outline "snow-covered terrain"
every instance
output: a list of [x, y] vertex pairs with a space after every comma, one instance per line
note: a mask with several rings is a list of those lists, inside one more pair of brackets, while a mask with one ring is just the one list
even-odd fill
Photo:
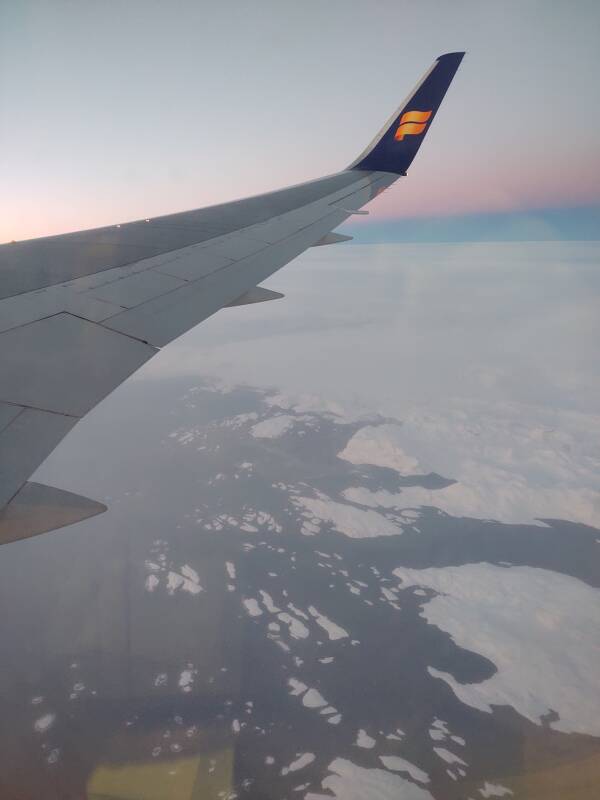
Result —
[[[386, 418], [386, 424], [365, 424], [338, 453], [351, 464], [373, 464], [394, 469], [403, 475], [432, 471], [457, 483], [442, 490], [428, 491], [418, 487], [405, 490], [399, 507], [432, 505], [456, 516], [470, 516], [510, 523], [528, 523], [540, 518], [566, 519], [600, 527], [600, 456], [600, 380], [595, 343], [600, 339], [599, 293], [592, 274], [600, 258], [600, 245], [592, 242], [521, 243], [508, 244], [398, 245], [332, 252], [303, 254], [302, 302], [292, 302], [299, 275], [290, 268], [277, 276], [278, 283], [289, 279], [292, 288], [279, 308], [240, 308], [233, 314], [217, 315], [195, 334], [169, 348], [168, 355], [152, 360], [142, 374], [146, 378], [188, 374], [214, 375], [222, 387], [244, 384], [263, 387], [273, 411], [273, 418], [257, 424], [271, 436], [292, 422], [292, 414], [315, 413], [344, 422]], [[245, 334], [248, 317], [274, 316], [285, 335], [285, 358], [281, 354], [280, 336], [261, 341], [260, 351]], [[380, 282], [375, 310], [363, 298], [374, 269]], [[323, 292], [324, 274], [336, 290]], [[306, 307], [311, 309], [310, 324], [306, 320]]]
[[433, 590], [439, 594], [424, 603], [421, 613], [429, 623], [447, 632], [460, 647], [479, 653], [489, 659], [497, 670], [493, 676], [479, 683], [461, 684], [453, 676], [433, 667], [429, 667], [430, 674], [447, 682], [461, 701], [488, 713], [494, 705], [510, 705], [533, 722], [540, 724], [543, 717], [553, 711], [559, 716], [548, 724], [556, 730], [600, 735], [600, 718], [596, 701], [600, 692], [600, 674], [597, 669], [600, 652], [600, 592], [575, 578], [546, 570], [528, 567], [505, 567], [483, 563], [417, 570], [399, 567], [393, 571], [404, 588], [421, 587]]
[[39, 479], [106, 502], [108, 513], [2, 552], [0, 585], [12, 612], [0, 621], [6, 653], [6, 705], [14, 720], [1, 742], [14, 775], [36, 775], [40, 786], [71, 786], [72, 752], [85, 780], [97, 770], [97, 754], [119, 741], [119, 762], [164, 768], [174, 786], [188, 765], [200, 763], [195, 790], [223, 797], [283, 797], [301, 800], [419, 800], [518, 796], [529, 769], [547, 771], [588, 758], [600, 717], [598, 678], [600, 611], [596, 583], [600, 533], [578, 523], [599, 524], [600, 387], [596, 341], [600, 340], [600, 244], [531, 246], [331, 248], [317, 248], [275, 278], [289, 284], [284, 302], [228, 309], [156, 355], [142, 372], [94, 410], [41, 468]]
[[275, 415], [253, 425], [250, 431], [251, 435], [256, 438], [277, 438], [292, 428], [296, 421], [295, 417], [287, 415]]
[[306, 520], [303, 530], [307, 535], [318, 532], [320, 522], [331, 524], [335, 530], [351, 538], [364, 538], [399, 535], [403, 529], [386, 517], [374, 511], [361, 509], [349, 504], [341, 503], [333, 500], [322, 493], [316, 497], [292, 496], [291, 501], [299, 509]]
[[442, 489], [428, 490], [417, 486], [407, 487], [397, 493], [352, 489], [347, 497], [372, 507], [414, 508], [420, 506], [434, 506], [452, 515], [495, 519], [507, 523], [532, 522], [539, 518], [567, 519], [600, 526], [600, 495], [598, 479], [600, 472], [600, 418], [575, 412], [528, 408], [511, 404], [485, 406], [465, 401], [461, 404], [456, 402], [444, 412], [414, 412], [399, 425], [367, 426], [356, 433], [339, 456], [355, 463], [367, 463], [394, 468], [401, 474], [432, 471], [456, 482]]
[[343, 450], [338, 453], [338, 457], [355, 464], [371, 464], [392, 469], [404, 474], [412, 474], [429, 472], [429, 470], [421, 466], [417, 460], [403, 450], [402, 430], [398, 425], [388, 424], [384, 424], [377, 426], [366, 426], [360, 429], [348, 442]]

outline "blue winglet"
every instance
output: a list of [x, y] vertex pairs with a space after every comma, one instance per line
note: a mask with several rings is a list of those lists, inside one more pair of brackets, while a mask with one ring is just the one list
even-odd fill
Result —
[[439, 108], [449, 86], [465, 54], [463, 51], [441, 55], [423, 77], [413, 92], [381, 130], [366, 150], [348, 168], [390, 172], [401, 175], [405, 173], [412, 162]]

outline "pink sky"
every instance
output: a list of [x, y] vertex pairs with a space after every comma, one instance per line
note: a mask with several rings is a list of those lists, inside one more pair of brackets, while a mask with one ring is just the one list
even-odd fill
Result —
[[[442, 169], [430, 151], [427, 158], [417, 159], [408, 176], [400, 180], [372, 203], [369, 216], [358, 221], [367, 225], [370, 220], [436, 216], [459, 216], [465, 214], [593, 205], [600, 203], [600, 159], [591, 163], [582, 157], [571, 162], [568, 169], [549, 171], [542, 162], [531, 160], [520, 168], [507, 161], [478, 165], [478, 169], [465, 172], [463, 162]], [[146, 195], [147, 181], [125, 195], [115, 197], [109, 187], [102, 186], [96, 191], [67, 183], [53, 187], [46, 185], [42, 194], [31, 185], [18, 187], [0, 221], [0, 242], [81, 229], [222, 202], [284, 185], [277, 178], [277, 169], [273, 164], [273, 178], [269, 183], [264, 175], [262, 181], [237, 187], [232, 182], [214, 187], [205, 184], [196, 192], [193, 186], [178, 187], [170, 181], [157, 181]], [[35, 189], [37, 201], [32, 203], [32, 193]]]

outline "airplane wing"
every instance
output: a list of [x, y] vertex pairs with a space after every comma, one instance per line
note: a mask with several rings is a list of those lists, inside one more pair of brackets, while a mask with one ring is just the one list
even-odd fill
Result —
[[364, 205], [406, 172], [428, 130], [464, 54], [452, 53], [440, 56], [358, 160], [339, 173], [268, 194], [198, 210], [0, 246], [0, 543], [30, 536], [100, 513], [105, 507], [86, 498], [31, 482], [27, 479], [73, 427], [90, 410], [164, 346], [223, 307], [280, 298], [258, 284], [311, 246], [329, 244], [348, 239], [332, 231]]

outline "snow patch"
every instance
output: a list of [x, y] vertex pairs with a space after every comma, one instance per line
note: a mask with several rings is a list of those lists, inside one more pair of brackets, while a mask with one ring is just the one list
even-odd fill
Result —
[[479, 789], [479, 793], [485, 798], [496, 797], [501, 797], [509, 795], [513, 796], [513, 792], [508, 788], [498, 784], [493, 784], [485, 781], [483, 789]]
[[416, 781], [423, 783], [428, 783], [430, 779], [428, 774], [410, 762], [398, 756], [390, 755], [385, 756], [380, 756], [379, 759], [386, 768], [387, 769], [400, 772], [405, 771]]
[[443, 760], [447, 763], [451, 764], [456, 763], [467, 766], [466, 762], [456, 755], [450, 751], [444, 748], [440, 747], [434, 747], [433, 749], [436, 754]]
[[420, 466], [418, 460], [406, 453], [401, 446], [402, 438], [402, 430], [400, 426], [392, 424], [385, 424], [377, 426], [367, 426], [360, 429], [348, 442], [344, 450], [338, 453], [338, 457], [353, 464], [371, 464], [376, 466], [390, 468], [402, 474], [416, 474], [425, 472]]
[[178, 683], [183, 692], [187, 693], [191, 692], [194, 680], [197, 674], [197, 670], [193, 668], [191, 664], [186, 669], [182, 670]]
[[294, 696], [298, 696], [308, 689], [307, 685], [295, 678], [291, 678], [288, 680], [288, 684], [291, 688], [290, 694]]
[[146, 591], [153, 592], [162, 584], [169, 595], [174, 595], [178, 591], [183, 591], [192, 595], [196, 595], [204, 591], [201, 585], [198, 573], [187, 563], [177, 568], [169, 558], [166, 543], [161, 540], [156, 540], [151, 550], [152, 558], [145, 560], [145, 567], [148, 573], [144, 583]]
[[309, 637], [309, 630], [302, 622], [284, 611], [276, 616], [280, 621], [287, 625], [288, 625], [289, 633], [294, 639], [303, 639]]
[[331, 524], [336, 531], [352, 538], [370, 538], [380, 536], [399, 535], [403, 531], [396, 524], [381, 514], [372, 510], [359, 509], [351, 505], [334, 501], [320, 492], [318, 497], [314, 498], [298, 496], [290, 498], [292, 502], [300, 511], [307, 521], [303, 525], [302, 533], [315, 533], [319, 531], [319, 527], [312, 522], [313, 517]]
[[53, 713], [47, 713], [35, 721], [33, 726], [35, 731], [38, 733], [43, 733], [50, 729], [53, 725], [56, 719], [56, 715]]
[[235, 580], [236, 578], [236, 572], [235, 565], [231, 562], [227, 561], [226, 563], [225, 561], [226, 570], [228, 575], [231, 580]]
[[242, 601], [246, 609], [248, 614], [253, 617], [261, 616], [263, 613], [259, 606], [257, 600], [253, 598], [247, 598]]
[[323, 795], [311, 793], [305, 794], [305, 800], [321, 800], [332, 796], [338, 800], [365, 800], [369, 798], [373, 800], [417, 800], [432, 800], [432, 796], [429, 792], [410, 781], [388, 771], [380, 769], [370, 769], [358, 766], [346, 759], [337, 758], [328, 767], [331, 774], [322, 781], [322, 788], [332, 794]]
[[315, 759], [314, 753], [305, 753], [301, 754], [296, 754], [299, 756], [287, 767], [283, 767], [281, 771], [281, 775], [286, 775], [291, 772], [295, 772], [304, 768], [313, 762]]
[[279, 415], [264, 420], [252, 426], [250, 430], [251, 435], [256, 438], [277, 438], [292, 428], [296, 420], [295, 417], [287, 415]]
[[338, 640], [349, 636], [348, 632], [340, 626], [330, 620], [324, 615], [319, 612], [314, 606], [309, 606], [308, 611], [315, 619], [316, 623], [326, 631], [330, 640]]
[[311, 708], [319, 708], [327, 705], [327, 703], [320, 693], [316, 689], [312, 688], [305, 693], [302, 701], [304, 706]]
[[359, 729], [357, 733], [357, 737], [355, 742], [355, 746], [367, 749], [371, 749], [376, 745], [376, 740], [367, 734], [364, 729]]

